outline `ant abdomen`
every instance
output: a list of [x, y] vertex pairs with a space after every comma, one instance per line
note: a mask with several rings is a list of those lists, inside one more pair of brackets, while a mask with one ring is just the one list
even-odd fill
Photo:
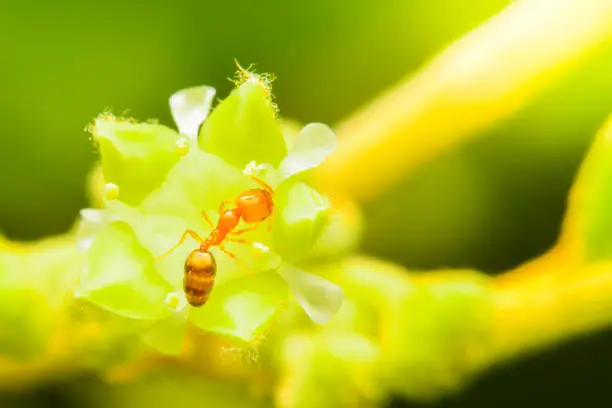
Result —
[[195, 307], [199, 307], [205, 304], [209, 297], [214, 285], [217, 267], [216, 262], [212, 254], [208, 251], [203, 251], [196, 249], [189, 254], [185, 262], [184, 289], [187, 301], [191, 305]]

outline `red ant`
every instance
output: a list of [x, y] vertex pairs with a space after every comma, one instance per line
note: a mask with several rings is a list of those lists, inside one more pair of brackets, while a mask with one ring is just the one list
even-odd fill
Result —
[[[216, 227], [204, 211], [201, 214], [212, 229], [208, 236], [203, 240], [194, 230], [186, 230], [177, 244], [154, 261], [160, 260], [182, 245], [187, 237], [190, 236], [201, 244], [199, 248], [191, 252], [187, 257], [184, 268], [185, 272], [183, 285], [186, 298], [189, 304], [195, 307], [201, 307], [206, 303], [214, 286], [217, 266], [215, 259], [209, 249], [214, 246], [236, 261], [247, 274], [251, 275], [247, 268], [237, 259], [236, 255], [228, 251], [223, 245], [225, 241], [252, 244], [250, 241], [232, 237], [254, 230], [266, 219], [270, 219], [269, 231], [272, 225], [272, 214], [274, 209], [273, 190], [268, 184], [253, 176], [247, 176], [263, 187], [244, 191], [234, 200], [226, 200], [221, 203], [219, 210], [219, 218]], [[258, 224], [241, 230], [235, 230], [241, 220], [248, 224]], [[227, 204], [233, 204], [232, 208], [226, 209]]]

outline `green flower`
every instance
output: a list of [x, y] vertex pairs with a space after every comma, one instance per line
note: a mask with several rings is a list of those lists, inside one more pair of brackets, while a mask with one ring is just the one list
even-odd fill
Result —
[[[180, 352], [187, 319], [203, 330], [232, 336], [247, 341], [252, 340], [277, 311], [289, 289], [315, 323], [324, 323], [336, 313], [342, 301], [342, 289], [328, 281], [297, 268], [295, 264], [307, 258], [329, 217], [329, 203], [323, 196], [299, 179], [298, 175], [318, 166], [335, 147], [335, 134], [324, 124], [308, 124], [293, 138], [283, 135], [266, 79], [244, 71], [237, 88], [208, 115], [215, 91], [207, 86], [181, 90], [170, 98], [171, 111], [181, 133], [159, 124], [140, 123], [106, 114], [97, 119], [91, 129], [100, 151], [105, 180], [108, 184], [104, 210], [84, 210], [81, 225], [81, 247], [86, 253], [86, 262], [76, 296], [127, 318], [147, 321], [149, 329], [142, 334], [143, 341], [165, 353], [174, 354]], [[161, 260], [153, 261], [176, 245], [186, 230], [192, 230], [203, 238], [212, 230], [202, 213], [216, 223], [221, 202], [234, 200], [244, 190], [260, 187], [252, 177], [262, 180], [273, 188], [275, 205], [270, 233], [265, 222], [257, 230], [239, 236], [252, 244], [226, 242], [225, 246], [238, 260], [231, 259], [215, 247], [210, 249], [218, 264], [215, 286], [209, 300], [201, 309], [188, 306], [182, 289], [185, 259], [188, 253], [199, 246], [191, 237]]]

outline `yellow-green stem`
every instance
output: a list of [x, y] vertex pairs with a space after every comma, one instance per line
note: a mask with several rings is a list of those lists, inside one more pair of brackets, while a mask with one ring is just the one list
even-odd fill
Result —
[[367, 201], [386, 189], [422, 162], [517, 110], [566, 71], [594, 51], [600, 48], [612, 38], [612, 2], [587, 0], [524, 0], [512, 4], [502, 12], [452, 45], [423, 69], [418, 75], [408, 78], [365, 108], [338, 125], [337, 130], [340, 140], [338, 149], [317, 172], [320, 185], [346, 194], [361, 201]]
[[567, 258], [564, 252], [554, 251], [516, 270], [503, 275], [496, 280], [494, 295], [495, 315], [495, 348], [492, 360], [504, 359], [538, 350], [567, 339], [612, 325], [612, 263], [608, 262], [584, 266]]

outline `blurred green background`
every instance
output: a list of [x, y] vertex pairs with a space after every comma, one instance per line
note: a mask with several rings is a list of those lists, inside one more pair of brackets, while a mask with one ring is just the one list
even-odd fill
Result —
[[[274, 89], [282, 115], [304, 122], [321, 121], [332, 125], [411, 72], [415, 72], [441, 49], [509, 4], [507, 0], [385, 0], [377, 2], [264, 0], [260, 1], [90, 2], [6, 0], [0, 4], [0, 75], [4, 78], [0, 103], [0, 230], [12, 239], [29, 240], [64, 232], [72, 225], [79, 209], [87, 205], [85, 181], [97, 156], [84, 129], [94, 116], [108, 107], [141, 118], [159, 118], [162, 123], [172, 125], [166, 100], [175, 90], [204, 83], [216, 87], [221, 98], [229, 92], [236, 59], [244, 65], [255, 62], [259, 71], [276, 73]], [[544, 251], [552, 244], [558, 232], [569, 187], [587, 146], [612, 107], [612, 52], [608, 51], [587, 61], [523, 109], [487, 131], [481, 137], [439, 157], [406, 178], [405, 182], [365, 208], [368, 226], [362, 246], [363, 251], [403, 263], [410, 268], [473, 267], [496, 273], [514, 266]], [[612, 384], [612, 333], [603, 333], [494, 370], [462, 394], [439, 403], [446, 407], [511, 407], [573, 402], [600, 407]], [[99, 399], [100, 391], [77, 392], [84, 382], [47, 386], [36, 392], [1, 395], [0, 406], [78, 406]], [[102, 387], [86, 378], [87, 390]]]

